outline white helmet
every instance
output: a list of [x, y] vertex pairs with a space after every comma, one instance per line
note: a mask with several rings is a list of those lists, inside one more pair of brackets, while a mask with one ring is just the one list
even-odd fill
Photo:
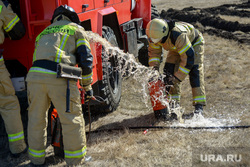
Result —
[[146, 34], [148, 37], [150, 42], [156, 43], [160, 41], [165, 35], [166, 37], [169, 32], [169, 27], [166, 21], [165, 20], [156, 18], [156, 19], [151, 20], [147, 25], [146, 30]]

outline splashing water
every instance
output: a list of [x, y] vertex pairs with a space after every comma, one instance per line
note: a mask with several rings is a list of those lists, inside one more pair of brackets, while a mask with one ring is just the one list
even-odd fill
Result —
[[220, 119], [214, 118], [206, 118], [202, 115], [201, 114], [197, 114], [192, 117], [192, 119], [187, 120], [183, 123], [174, 122], [171, 126], [188, 127], [217, 127], [230, 126], [238, 124], [242, 121], [239, 120], [241, 119], [228, 117], [226, 118], [218, 118]]
[[[104, 49], [103, 54], [103, 60], [105, 63], [109, 59], [114, 56], [116, 58], [118, 65], [116, 68], [122, 76], [125, 76], [124, 79], [129, 78], [133, 78], [138, 83], [140, 83], [141, 89], [136, 91], [140, 91], [142, 93], [143, 99], [144, 104], [147, 106], [148, 98], [149, 98], [148, 93], [149, 86], [148, 85], [148, 81], [157, 82], [155, 81], [159, 80], [160, 76], [159, 72], [148, 67], [144, 66], [137, 62], [133, 54], [125, 53], [117, 47], [113, 47], [107, 40], [99, 36], [99, 34], [94, 33], [90, 31], [86, 31], [90, 42], [97, 43], [97, 45], [102, 45], [103, 49]], [[158, 97], [161, 102], [165, 104], [169, 104], [164, 94], [161, 95], [163, 96]]]

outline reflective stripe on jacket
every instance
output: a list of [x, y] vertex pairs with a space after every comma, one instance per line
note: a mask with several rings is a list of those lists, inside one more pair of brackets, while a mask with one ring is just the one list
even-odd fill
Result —
[[8, 4], [7, 8], [1, 0], [0, 3], [0, 27], [2, 27], [0, 31], [0, 44], [2, 44], [3, 43], [5, 38], [4, 31], [8, 34], [10, 38], [15, 40], [20, 39], [25, 35], [25, 28], [24, 26], [17, 15], [16, 15]]

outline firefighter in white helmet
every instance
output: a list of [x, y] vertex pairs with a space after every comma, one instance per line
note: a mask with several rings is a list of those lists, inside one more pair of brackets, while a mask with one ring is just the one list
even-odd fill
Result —
[[188, 23], [182, 22], [175, 22], [157, 18], [152, 20], [147, 24], [146, 31], [149, 41], [148, 53], [149, 55], [149, 66], [153, 66], [157, 70], [159, 69], [160, 61], [161, 60], [162, 48], [168, 51], [166, 62], [164, 68], [165, 84], [172, 85], [169, 91], [170, 100], [171, 99], [175, 101], [179, 104], [181, 95], [181, 83], [188, 74], [189, 76], [190, 84], [192, 88], [193, 104], [195, 107], [194, 114], [203, 113], [203, 108], [206, 104], [206, 100], [204, 82], [204, 69], [203, 65], [204, 53], [204, 40], [202, 34], [192, 25]]
[[[24, 140], [24, 135], [23, 126], [20, 113], [20, 107], [18, 99], [15, 95], [15, 91], [11, 81], [9, 73], [5, 66], [4, 61], [3, 55], [2, 53], [3, 49], [1, 49], [0, 58], [0, 73], [1, 77], [0, 78], [0, 113], [4, 121], [6, 131], [8, 135], [9, 145], [10, 150], [12, 154], [17, 158], [21, 153], [25, 152], [27, 147]], [[10, 4], [6, 1], [0, 1], [0, 28], [1, 26], [0, 35], [0, 44], [3, 44], [5, 37], [6, 32], [11, 40], [18, 40], [22, 38], [25, 34], [25, 28], [18, 16], [12, 11]]]
[[65, 65], [73, 67], [76, 65], [82, 69], [82, 80], [80, 81], [86, 93], [86, 98], [90, 98], [94, 95], [91, 86], [92, 80], [92, 65], [93, 57], [91, 53], [91, 49], [84, 28], [79, 25], [80, 21], [74, 9], [66, 5], [62, 5], [55, 9], [52, 19], [52, 24], [37, 36], [36, 41], [36, 46], [33, 57], [33, 64], [28, 73], [26, 81], [27, 81], [29, 108], [28, 134], [29, 152], [29, 156], [33, 164], [37, 165], [41, 165], [45, 163], [45, 154], [47, 134], [46, 131], [48, 110], [52, 102], [58, 112], [62, 128], [64, 155], [67, 165], [80, 165], [85, 161], [86, 151], [86, 147], [85, 124], [82, 112], [82, 108], [79, 91], [76, 80], [69, 80], [70, 94], [70, 112], [66, 112], [66, 100], [67, 78], [57, 78], [57, 66], [59, 63]]

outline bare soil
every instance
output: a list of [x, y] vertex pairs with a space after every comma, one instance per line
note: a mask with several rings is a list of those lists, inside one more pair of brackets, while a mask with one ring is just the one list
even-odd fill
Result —
[[[88, 148], [88, 155], [92, 156], [92, 161], [85, 164], [84, 166], [104, 167], [117, 166], [121, 167], [126, 166], [131, 166], [136, 167], [140, 166], [151, 167], [158, 166], [162, 167], [169, 166], [181, 167], [202, 166], [250, 166], [250, 129], [247, 128], [250, 123], [250, 76], [248, 70], [250, 69], [249, 14], [250, 9], [249, 5], [250, 1], [236, 0], [165, 0], [152, 0], [152, 3], [157, 6], [158, 10], [163, 18], [189, 22], [195, 25], [199, 30], [203, 32], [206, 43], [205, 48], [205, 58], [204, 62], [207, 102], [204, 113], [204, 117], [187, 119], [183, 125], [177, 121], [165, 122], [160, 122], [153, 125], [168, 127], [174, 126], [183, 127], [245, 126], [246, 128], [233, 129], [150, 129], [146, 134], [142, 134], [146, 128], [137, 129], [137, 130], [128, 129], [128, 127], [151, 126], [155, 121], [151, 105], [148, 96], [145, 96], [142, 85], [132, 78], [124, 79], [121, 103], [117, 110], [111, 113], [100, 115], [92, 115], [92, 119], [91, 130], [90, 137], [87, 144]], [[181, 105], [185, 110], [185, 115], [193, 112], [191, 88], [187, 77], [182, 86], [182, 92]], [[29, 166], [30, 162], [27, 153], [16, 159], [8, 155], [4, 158], [0, 158], [0, 166]], [[53, 148], [50, 144], [51, 137], [48, 137], [48, 146], [46, 150], [46, 166], [66, 166], [64, 160], [54, 156]], [[214, 153], [226, 155], [241, 155], [240, 161], [220, 161], [220, 159], [211, 158], [211, 164], [203, 159], [199, 159], [201, 155], [216, 154]], [[88, 117], [86, 114], [86, 132], [89, 128]], [[120, 128], [123, 130], [106, 130], [104, 129]], [[242, 19], [242, 22], [236, 21]], [[95, 130], [103, 130], [98, 132]]]
[[200, 8], [188, 7], [181, 10], [174, 9], [162, 10], [160, 16], [165, 19], [172, 20], [182, 21], [187, 22], [194, 24], [197, 28], [201, 30], [202, 33], [206, 32], [210, 35], [214, 35], [228, 39], [232, 39], [241, 43], [250, 43], [250, 23], [239, 23], [238, 21], [234, 21], [226, 20], [220, 17], [222, 15], [238, 17], [243, 18], [250, 18], [250, 11], [246, 10], [250, 8], [250, 1], [244, 3], [240, 4], [227, 4], [215, 7], [207, 8]]

